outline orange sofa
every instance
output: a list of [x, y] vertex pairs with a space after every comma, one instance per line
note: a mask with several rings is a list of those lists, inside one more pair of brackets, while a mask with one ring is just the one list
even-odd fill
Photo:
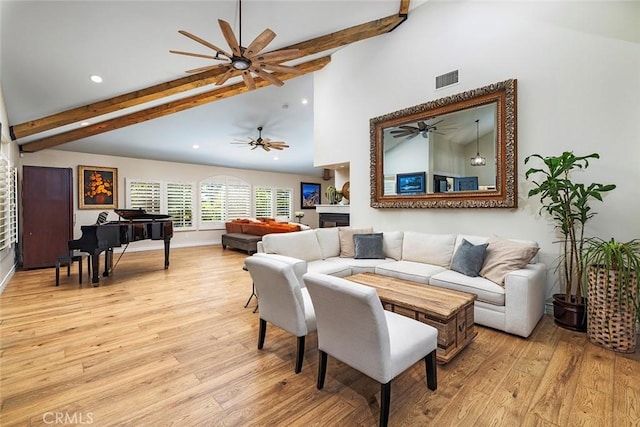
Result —
[[232, 248], [244, 250], [250, 254], [257, 252], [257, 242], [261, 240], [263, 235], [274, 233], [283, 233], [300, 231], [301, 227], [295, 224], [278, 222], [271, 218], [258, 218], [258, 221], [247, 219], [236, 219], [226, 223], [226, 234], [222, 234], [222, 246], [224, 250], [228, 246]]
[[280, 233], [300, 231], [300, 226], [298, 225], [285, 222], [277, 222], [273, 219], [269, 218], [258, 218], [259, 222], [257, 221], [246, 219], [236, 219], [226, 223], [226, 233], [240, 233], [261, 236], [272, 233]]

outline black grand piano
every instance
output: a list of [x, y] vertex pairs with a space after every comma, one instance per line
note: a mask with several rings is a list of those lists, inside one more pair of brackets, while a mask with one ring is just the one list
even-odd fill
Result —
[[154, 240], [164, 240], [164, 268], [167, 269], [169, 265], [169, 257], [170, 241], [173, 235], [172, 221], [170, 215], [151, 214], [141, 209], [118, 209], [114, 210], [120, 217], [120, 221], [112, 221], [99, 224], [81, 226], [82, 235], [80, 239], [68, 241], [68, 250], [77, 250], [91, 254], [92, 282], [97, 287], [99, 282], [99, 256], [101, 252], [105, 252], [105, 269], [103, 275], [108, 277], [112, 263], [113, 248], [128, 244], [132, 242], [149, 239]]

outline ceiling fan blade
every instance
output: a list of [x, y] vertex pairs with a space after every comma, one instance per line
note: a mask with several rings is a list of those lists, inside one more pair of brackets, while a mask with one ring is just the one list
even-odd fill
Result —
[[230, 68], [216, 80], [215, 84], [217, 85], [221, 85], [223, 84], [231, 77], [235, 70], [232, 68]]
[[201, 67], [193, 69], [187, 70], [184, 72], [192, 74], [193, 73], [197, 73], [201, 72], [206, 71], [220, 67], [221, 65], [223, 66], [226, 64], [216, 64], [218, 65], [213, 65]]
[[224, 37], [227, 42], [232, 50], [232, 53], [236, 56], [242, 56], [242, 53], [240, 47], [231, 27], [229, 23], [223, 20], [219, 19], [218, 22]]
[[216, 57], [211, 55], [207, 55], [188, 52], [172, 50], [169, 50], [170, 53], [178, 54], [183, 55], [196, 57], [209, 59], [220, 60], [226, 60], [226, 58]]
[[258, 148], [258, 145], [254, 145], [251, 149], [252, 150], [256, 150], [254, 149]]
[[245, 50], [245, 55], [249, 57], [257, 54], [269, 44], [277, 35], [271, 30], [267, 28], [260, 35], [259, 34]]
[[207, 41], [184, 30], [179, 30], [178, 32], [183, 35], [205, 46], [210, 48], [215, 51], [220, 53], [225, 56], [229, 59], [231, 58], [231, 55], [224, 50], [221, 49]]
[[271, 74], [255, 66], [253, 66], [249, 68], [257, 75], [267, 81], [268, 81], [274, 85], [280, 87], [284, 85], [284, 83], [280, 80]]
[[409, 135], [417, 133], [416, 132], [405, 130], [394, 130], [396, 131], [391, 131], [390, 133], [395, 136], [404, 136]]
[[256, 88], [254, 80], [249, 71], [246, 70], [242, 72], [242, 77], [245, 84], [248, 88], [249, 90], [253, 90]]
[[263, 69], [271, 71], [285, 73], [301, 74], [304, 73], [297, 68], [289, 66], [282, 65], [272, 64], [261, 63], [260, 65]]
[[282, 62], [294, 59], [299, 57], [300, 53], [299, 49], [284, 49], [261, 54], [252, 59], [261, 63]]
[[268, 146], [264, 145], [262, 145], [262, 148], [266, 151], [270, 151], [270, 148]]

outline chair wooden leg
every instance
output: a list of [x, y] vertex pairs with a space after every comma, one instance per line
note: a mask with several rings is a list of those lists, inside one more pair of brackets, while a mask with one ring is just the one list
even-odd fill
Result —
[[302, 337], [297, 337], [297, 346], [296, 359], [295, 372], [296, 374], [300, 372], [301, 372], [303, 361], [305, 349], [305, 336], [300, 336]]
[[259, 329], [258, 348], [258, 349], [262, 349], [264, 344], [266, 333], [266, 329], [267, 323], [264, 319], [260, 319]]
[[388, 425], [390, 404], [391, 392], [391, 381], [381, 385], [381, 403], [380, 414], [379, 427], [385, 427]]
[[430, 390], [437, 390], [437, 380], [436, 357], [436, 350], [434, 350], [425, 357], [426, 373], [427, 385]]
[[317, 389], [323, 389], [326, 373], [327, 361], [327, 353], [321, 350], [319, 351], [318, 372], [317, 385]]

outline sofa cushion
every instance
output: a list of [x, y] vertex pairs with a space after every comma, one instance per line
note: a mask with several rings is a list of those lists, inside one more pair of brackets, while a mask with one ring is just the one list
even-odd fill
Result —
[[383, 232], [383, 249], [386, 257], [391, 258], [395, 260], [402, 260], [403, 231], [393, 231], [391, 232]]
[[446, 270], [432, 276], [429, 281], [430, 285], [474, 294], [478, 296], [478, 300], [499, 306], [504, 306], [505, 302], [505, 291], [504, 287], [482, 277], [470, 277], [460, 273], [450, 270]]
[[479, 272], [483, 266], [486, 250], [488, 243], [486, 243], [475, 245], [464, 239], [454, 254], [451, 263], [451, 270], [458, 272], [471, 277], [477, 277]]
[[484, 264], [480, 272], [481, 276], [498, 284], [504, 287], [504, 279], [507, 273], [525, 267], [538, 252], [539, 247], [524, 243], [492, 237], [489, 241], [485, 258]]
[[338, 277], [344, 277], [352, 275], [352, 270], [350, 265], [345, 263], [339, 263], [333, 262], [326, 260], [317, 260], [308, 262], [307, 271], [310, 272], [317, 273], [326, 274]]
[[384, 259], [385, 255], [383, 249], [383, 233], [369, 233], [367, 234], [354, 234], [354, 259]]
[[292, 233], [278, 233], [265, 235], [262, 240], [262, 247], [265, 253], [272, 253], [284, 255], [309, 261], [318, 260], [322, 259], [322, 254], [319, 243], [314, 230], [308, 230]]
[[360, 234], [373, 233], [373, 227], [364, 228], [338, 227], [339, 234], [340, 248], [340, 257], [347, 257], [354, 258], [354, 245], [353, 234]]
[[379, 265], [391, 262], [394, 262], [394, 260], [390, 258], [380, 259], [358, 259], [350, 258], [332, 257], [325, 260], [332, 262], [340, 264], [344, 266], [349, 266], [351, 269], [351, 274], [367, 273], [375, 273], [375, 267]]
[[415, 232], [405, 232], [403, 240], [402, 255], [403, 260], [440, 266], [445, 268], [449, 268], [453, 252], [456, 236], [448, 234], [431, 234]]
[[428, 284], [431, 276], [446, 270], [445, 268], [439, 266], [417, 262], [402, 260], [379, 264], [375, 268], [375, 273], [423, 284]]
[[322, 259], [326, 259], [331, 257], [335, 257], [339, 256], [340, 252], [340, 246], [339, 233], [338, 228], [334, 227], [327, 228], [319, 228], [315, 230], [316, 236], [320, 246], [322, 254]]

